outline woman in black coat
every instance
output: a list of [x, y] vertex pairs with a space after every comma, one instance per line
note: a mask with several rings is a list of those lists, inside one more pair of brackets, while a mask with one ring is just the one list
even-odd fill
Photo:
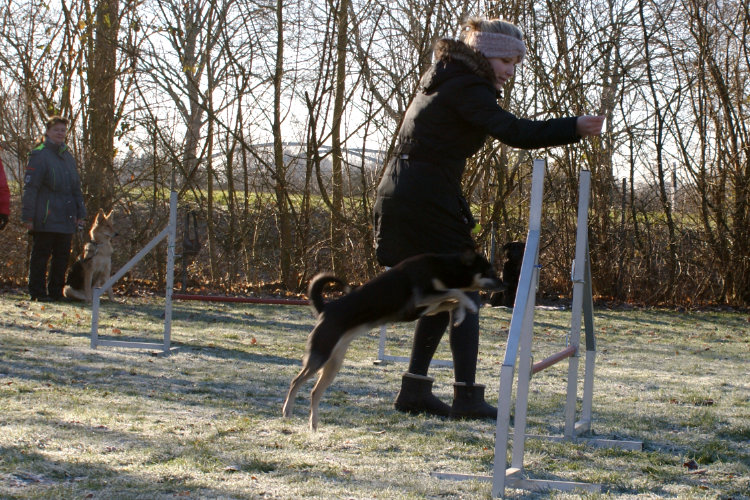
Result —
[[[476, 153], [490, 136], [514, 147], [530, 149], [575, 143], [582, 137], [600, 134], [603, 120], [600, 116], [569, 117], [541, 121], [521, 119], [501, 108], [497, 100], [502, 87], [514, 74], [516, 64], [521, 63], [526, 51], [520, 30], [508, 22], [473, 18], [467, 22], [460, 40], [440, 39], [434, 50], [434, 63], [422, 78], [417, 92], [406, 112], [399, 131], [396, 151], [387, 163], [378, 191], [374, 211], [376, 253], [380, 265], [393, 266], [404, 259], [422, 253], [456, 253], [476, 246], [471, 233], [475, 223], [461, 189], [461, 180], [467, 159]], [[497, 410], [484, 401], [484, 386], [475, 384], [479, 337], [478, 314], [469, 314], [458, 327], [451, 326], [450, 343], [454, 365], [454, 401], [450, 407], [432, 394], [433, 379], [427, 376], [428, 368], [439, 342], [449, 323], [449, 312], [421, 318], [417, 323], [409, 367], [402, 379], [402, 386], [394, 404], [398, 410], [413, 413], [428, 413], [455, 418], [495, 418]], [[471, 297], [478, 303], [478, 293]]]

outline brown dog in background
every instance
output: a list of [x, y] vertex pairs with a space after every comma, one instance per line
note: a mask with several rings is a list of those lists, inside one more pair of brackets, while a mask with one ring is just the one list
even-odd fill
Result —
[[[89, 233], [91, 240], [84, 246], [83, 253], [74, 263], [68, 273], [63, 291], [65, 298], [91, 302], [93, 297], [93, 288], [100, 287], [111, 277], [111, 262], [113, 251], [113, 247], [111, 243], [112, 238], [118, 234], [113, 223], [113, 211], [106, 214], [100, 209]], [[112, 291], [110, 287], [107, 291], [109, 299], [113, 300]]]

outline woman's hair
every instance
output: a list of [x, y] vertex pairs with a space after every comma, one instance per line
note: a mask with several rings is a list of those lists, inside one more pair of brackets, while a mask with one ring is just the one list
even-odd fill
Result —
[[40, 145], [45, 143], [46, 139], [46, 131], [57, 124], [62, 123], [68, 126], [69, 120], [59, 115], [52, 115], [47, 118], [45, 125], [45, 132], [36, 140], [32, 146], [32, 149]]
[[66, 128], [68, 126], [69, 122], [69, 120], [59, 115], [51, 115], [53, 116], [49, 116], [46, 122], [46, 129], [48, 129], [60, 123], [66, 124]]
[[462, 41], [466, 39], [467, 35], [474, 32], [482, 32], [504, 34], [518, 39], [523, 41], [523, 34], [517, 26], [506, 21], [498, 19], [487, 19], [479, 17], [470, 17], [463, 24], [460, 38]]

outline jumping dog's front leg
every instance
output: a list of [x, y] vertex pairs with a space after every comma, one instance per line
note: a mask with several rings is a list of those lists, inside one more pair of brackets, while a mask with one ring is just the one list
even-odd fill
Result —
[[453, 311], [453, 322], [455, 326], [460, 325], [465, 318], [467, 308], [472, 314], [478, 311], [477, 305], [462, 291], [458, 289], [445, 289], [440, 295], [425, 297], [417, 306], [426, 308], [422, 315], [434, 315], [444, 311]]
[[453, 322], [454, 326], [458, 326], [464, 321], [466, 314], [467, 309], [473, 313], [478, 313], [478, 308], [475, 302], [468, 297], [464, 292], [458, 291], [460, 295], [457, 296], [459, 304], [453, 311]]

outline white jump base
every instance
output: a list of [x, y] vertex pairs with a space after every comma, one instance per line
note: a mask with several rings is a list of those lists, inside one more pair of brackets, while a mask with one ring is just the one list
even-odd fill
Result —
[[[103, 346], [157, 350], [167, 355], [173, 350], [170, 348], [171, 340], [172, 298], [173, 291], [176, 232], [177, 194], [173, 189], [170, 193], [170, 204], [168, 225], [132, 258], [116, 273], [100, 287], [93, 290], [92, 307], [91, 342], [91, 348], [95, 349], [99, 346]], [[115, 283], [159, 243], [165, 238], [167, 238], [167, 252], [164, 331], [162, 343], [138, 341], [133, 341], [102, 339], [99, 335], [99, 316], [101, 295]]]

